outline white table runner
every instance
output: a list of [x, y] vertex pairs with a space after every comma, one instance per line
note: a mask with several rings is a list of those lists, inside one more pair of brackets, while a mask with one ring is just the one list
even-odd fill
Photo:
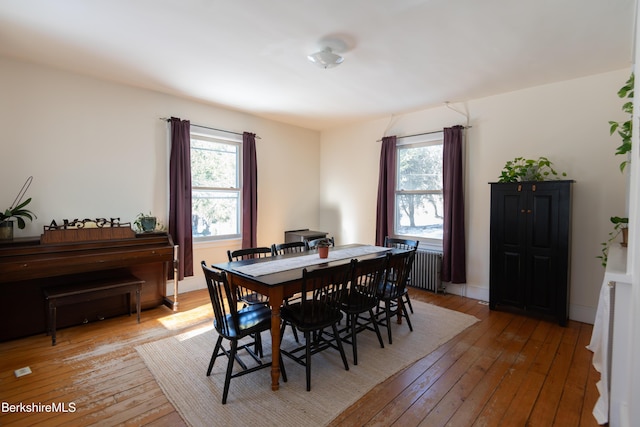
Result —
[[343, 259], [356, 258], [360, 256], [388, 251], [390, 248], [368, 245], [355, 247], [335, 249], [330, 249], [328, 257], [323, 259], [315, 252], [311, 254], [266, 261], [235, 267], [234, 270], [253, 277], [276, 273], [289, 270], [297, 269]]

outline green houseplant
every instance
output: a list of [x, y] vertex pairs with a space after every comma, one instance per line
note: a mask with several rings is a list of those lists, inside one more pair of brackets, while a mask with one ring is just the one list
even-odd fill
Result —
[[628, 223], [628, 218], [624, 217], [619, 217], [615, 216], [610, 218], [610, 220], [614, 225], [613, 230], [609, 233], [609, 237], [606, 242], [602, 243], [601, 255], [596, 258], [601, 259], [603, 268], [607, 266], [608, 256], [609, 249], [616, 238], [621, 234], [623, 238], [621, 245], [626, 247], [627, 243]]
[[510, 182], [535, 181], [543, 181], [551, 179], [559, 179], [559, 176], [566, 177], [566, 173], [559, 174], [553, 167], [551, 161], [545, 157], [540, 157], [536, 160], [532, 159], [526, 159], [522, 157], [517, 157], [513, 160], [507, 161], [499, 177], [498, 181], [503, 183]]
[[[622, 107], [622, 111], [628, 114], [628, 120], [623, 122], [609, 121], [610, 129], [610, 134], [613, 135], [616, 131], [623, 141], [616, 149], [615, 155], [623, 155], [627, 156], [631, 151], [632, 147], [632, 120], [633, 108], [634, 86], [634, 74], [632, 73], [626, 83], [622, 86], [618, 92], [619, 97], [627, 100]], [[620, 165], [620, 170], [623, 172], [629, 161], [627, 157]]]
[[[622, 106], [622, 111], [628, 114], [628, 120], [623, 122], [609, 121], [611, 135], [617, 132], [623, 141], [616, 149], [615, 155], [623, 155], [627, 157], [620, 165], [620, 171], [623, 172], [626, 166], [630, 161], [628, 156], [632, 148], [632, 122], [633, 108], [634, 86], [634, 74], [632, 73], [624, 85], [618, 90], [618, 97], [628, 100]], [[613, 230], [609, 233], [609, 237], [606, 241], [602, 243], [602, 254], [596, 258], [601, 258], [602, 267], [606, 267], [608, 259], [609, 248], [618, 235], [622, 234], [623, 238], [622, 246], [626, 246], [628, 230], [628, 218], [615, 216], [609, 219], [614, 225]]]
[[144, 233], [152, 232], [156, 229], [157, 225], [157, 218], [149, 212], [149, 214], [139, 213], [136, 218], [134, 222], [134, 226], [136, 227], [136, 231], [141, 232], [146, 232]]
[[26, 208], [32, 200], [31, 197], [22, 202], [23, 198], [33, 179], [33, 177], [29, 177], [10, 206], [3, 211], [0, 211], [0, 240], [13, 240], [13, 218], [17, 223], [19, 229], [24, 229], [26, 226], [26, 220], [32, 221], [36, 216], [34, 213]]

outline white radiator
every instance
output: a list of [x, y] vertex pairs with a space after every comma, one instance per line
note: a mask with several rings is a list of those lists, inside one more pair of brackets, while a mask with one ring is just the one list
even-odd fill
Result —
[[411, 271], [409, 285], [417, 288], [429, 290], [437, 293], [444, 290], [441, 278], [442, 252], [427, 250], [417, 250]]

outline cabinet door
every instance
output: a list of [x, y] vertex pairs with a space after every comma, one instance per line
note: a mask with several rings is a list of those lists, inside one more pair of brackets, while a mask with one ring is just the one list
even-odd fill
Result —
[[504, 184], [502, 185], [492, 185], [491, 226], [490, 236], [491, 240], [490, 269], [491, 284], [490, 289], [490, 304], [493, 309], [496, 304], [505, 304], [525, 308], [525, 287], [523, 270], [526, 264], [526, 246], [525, 242], [526, 222], [526, 216], [523, 212], [526, 206], [526, 198], [522, 191], [518, 191], [520, 184]]
[[526, 227], [526, 243], [527, 247], [525, 277], [525, 300], [526, 308], [545, 313], [554, 314], [556, 307], [558, 287], [563, 285], [558, 282], [558, 264], [557, 260], [559, 214], [558, 203], [559, 199], [557, 187], [534, 184], [527, 190]]

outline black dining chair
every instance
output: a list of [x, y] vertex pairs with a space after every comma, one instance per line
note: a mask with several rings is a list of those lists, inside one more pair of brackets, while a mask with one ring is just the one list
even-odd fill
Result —
[[377, 290], [379, 285], [384, 277], [387, 263], [387, 257], [378, 257], [355, 262], [353, 268], [348, 291], [344, 293], [340, 307], [347, 317], [346, 327], [340, 331], [343, 341], [352, 345], [354, 366], [358, 364], [357, 351], [357, 334], [366, 330], [370, 330], [376, 333], [381, 349], [384, 345], [373, 309], [378, 305]]
[[[222, 398], [222, 404], [226, 404], [231, 379], [271, 366], [272, 362], [264, 363], [251, 348], [256, 342], [249, 342], [239, 345], [239, 340], [253, 335], [255, 341], [259, 338], [261, 332], [271, 330], [271, 311], [269, 307], [261, 304], [248, 306], [240, 310], [237, 309], [225, 272], [215, 270], [208, 267], [204, 261], [201, 262], [214, 313], [214, 328], [218, 332], [218, 336], [207, 371], [209, 377], [218, 356], [226, 355], [228, 359]], [[244, 349], [250, 355], [255, 363], [250, 367], [239, 357], [238, 351]], [[280, 356], [280, 370], [284, 382], [288, 381], [282, 358]], [[243, 369], [235, 373], [233, 371], [235, 360]], [[225, 339], [230, 342], [230, 347], [227, 351], [222, 344]]]
[[[271, 248], [272, 256], [306, 252], [307, 248], [306, 243], [302, 241], [297, 241], [293, 242], [288, 242], [277, 244], [272, 244]], [[288, 305], [293, 302], [299, 301], [299, 294], [297, 294], [292, 297], [285, 299], [284, 306]], [[299, 342], [299, 338], [296, 329], [292, 328], [296, 342]]]
[[[350, 278], [352, 266], [355, 261], [351, 263], [311, 270], [304, 269], [301, 297], [299, 302], [283, 306], [281, 310], [282, 325], [281, 332], [282, 337], [286, 325], [290, 324], [304, 334], [305, 343], [293, 349], [281, 349], [281, 353], [302, 365], [306, 367], [306, 390], [310, 392], [311, 378], [311, 356], [327, 349], [333, 348], [339, 351], [345, 370], [349, 370], [348, 364], [337, 326], [343, 316], [340, 309], [340, 302], [345, 291]], [[325, 328], [331, 328], [333, 333], [326, 333]]]
[[[419, 244], [418, 240], [405, 239], [397, 238], [392, 238], [386, 235], [384, 243], [384, 247], [395, 248], [405, 250], [417, 250]], [[409, 307], [410, 312], [414, 313], [407, 288], [405, 287], [404, 294], [400, 297], [405, 299], [405, 301]], [[407, 286], [410, 286], [411, 282], [410, 271], [407, 278]]]
[[[229, 261], [230, 262], [248, 259], [262, 258], [271, 256], [271, 248], [267, 247], [256, 247], [252, 248], [246, 248], [232, 251], [228, 249], [227, 253]], [[238, 301], [242, 301], [245, 305], [262, 304], [268, 304], [268, 297], [248, 289], [237, 285], [236, 290]]]
[[301, 241], [297, 241], [295, 242], [289, 242], [277, 244], [272, 244], [271, 248], [272, 256], [294, 253], [306, 252], [307, 248], [305, 242]]
[[377, 295], [380, 304], [384, 305], [384, 312], [377, 312], [378, 324], [387, 328], [389, 345], [392, 341], [391, 321], [394, 316], [398, 316], [398, 323], [404, 316], [411, 332], [413, 329], [402, 295], [404, 295], [408, 275], [411, 269], [415, 254], [415, 250], [400, 252], [388, 255], [385, 276], [378, 286]]

